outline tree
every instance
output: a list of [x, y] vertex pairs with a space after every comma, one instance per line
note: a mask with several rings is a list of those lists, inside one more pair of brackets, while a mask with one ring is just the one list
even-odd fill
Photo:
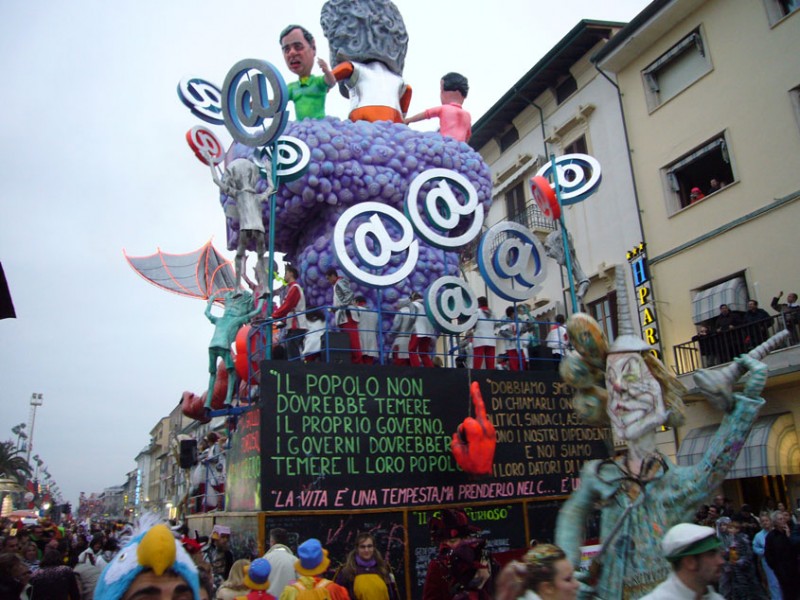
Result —
[[10, 441], [0, 442], [0, 477], [6, 477], [15, 480], [22, 486], [31, 475], [31, 467], [16, 448], [13, 442]]

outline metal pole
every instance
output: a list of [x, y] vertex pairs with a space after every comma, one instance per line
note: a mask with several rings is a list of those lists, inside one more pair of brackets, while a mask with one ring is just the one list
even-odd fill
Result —
[[377, 337], [379, 349], [379, 361], [381, 365], [386, 364], [386, 359], [383, 342], [383, 316], [382, 305], [383, 299], [382, 288], [378, 288], [378, 298], [377, 309], [378, 313], [377, 326]]
[[268, 258], [268, 270], [267, 283], [269, 292], [268, 295], [268, 300], [270, 304], [268, 308], [268, 315], [266, 323], [268, 328], [265, 352], [266, 361], [271, 359], [272, 343], [272, 327], [273, 322], [272, 317], [274, 269], [275, 222], [276, 210], [277, 178], [277, 141], [271, 144], [271, 164], [272, 192], [269, 199], [270, 206], [269, 227]]
[[[569, 249], [568, 234], [564, 219], [563, 210], [559, 210], [559, 222], [562, 232], [562, 243], [564, 250], [566, 267], [568, 278], [573, 313], [578, 312], [578, 305], [576, 296]], [[553, 177], [554, 188], [559, 206], [559, 209], [563, 209], [562, 204], [555, 157], [555, 153], [551, 153], [550, 158]]]

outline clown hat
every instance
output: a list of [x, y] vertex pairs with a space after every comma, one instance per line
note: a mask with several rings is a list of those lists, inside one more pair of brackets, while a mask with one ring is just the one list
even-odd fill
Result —
[[297, 555], [298, 559], [295, 563], [295, 571], [299, 574], [309, 576], [314, 576], [322, 573], [326, 571], [330, 565], [330, 561], [327, 550], [323, 548], [320, 541], [314, 538], [310, 538], [298, 547]]
[[244, 567], [245, 578], [244, 583], [250, 590], [266, 590], [270, 587], [269, 578], [271, 571], [271, 564], [265, 559], [261, 558], [254, 561], [251, 564]]

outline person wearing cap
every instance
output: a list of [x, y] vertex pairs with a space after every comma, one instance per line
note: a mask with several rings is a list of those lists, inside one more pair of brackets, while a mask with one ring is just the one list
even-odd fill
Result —
[[[432, 541], [439, 546], [438, 553], [429, 564], [423, 588], [423, 600], [450, 600], [459, 592], [468, 590], [475, 592], [469, 596], [478, 599], [492, 598], [489, 592], [491, 586], [491, 569], [488, 561], [483, 560], [477, 547], [483, 540], [476, 537], [481, 529], [471, 524], [467, 515], [463, 509], [444, 509], [430, 519], [429, 525]], [[466, 578], [463, 566], [468, 561], [472, 568]], [[468, 556], [473, 556], [474, 560], [466, 561], [462, 559]]]
[[693, 187], [690, 191], [690, 204], [693, 204], [703, 199], [705, 196], [702, 191], [699, 187]]
[[160, 599], [165, 600], [201, 600], [198, 571], [196, 565], [166, 524], [158, 522], [152, 517], [146, 517], [139, 529], [131, 540], [111, 561], [102, 572], [94, 592], [94, 600]]
[[250, 591], [247, 595], [238, 596], [236, 600], [275, 600], [274, 596], [267, 591], [270, 586], [269, 580], [271, 569], [270, 563], [266, 560], [262, 558], [254, 561], [248, 565], [244, 565], [244, 584]]
[[232, 553], [230, 549], [230, 541], [231, 531], [229, 527], [217, 524], [213, 526], [210, 542], [207, 550], [205, 556], [206, 561], [211, 564], [215, 588], [218, 587], [227, 579], [234, 561]]
[[[683, 421], [682, 386], [652, 353], [649, 345], [635, 334], [627, 299], [624, 269], [617, 270], [617, 286], [619, 334], [609, 348], [591, 316], [579, 313], [571, 317], [567, 324], [571, 342], [579, 354], [562, 360], [561, 377], [578, 390], [573, 399], [574, 409], [584, 421], [595, 424], [610, 424], [616, 439], [626, 442], [626, 452], [609, 459], [586, 462], [581, 471], [581, 485], [562, 506], [557, 523], [555, 540], [575, 566], [579, 565], [586, 518], [594, 512], [597, 502], [601, 503], [601, 541], [604, 549], [594, 557], [593, 570], [598, 572], [594, 593], [605, 600], [640, 597], [653, 589], [670, 574], [671, 570], [660, 549], [660, 534], [678, 523], [692, 521], [698, 506], [708, 502], [713, 491], [721, 485], [737, 458], [764, 402], [759, 396], [766, 382], [767, 366], [746, 354], [736, 359], [740, 370], [697, 371], [696, 384], [724, 415], [703, 456], [692, 466], [677, 466], [656, 447], [656, 432], [663, 426], [675, 427]], [[750, 373], [741, 392], [732, 393], [732, 385], [746, 369]], [[590, 370], [605, 367], [604, 389], [600, 388]]]
[[663, 538], [661, 545], [664, 557], [672, 566], [672, 571], [667, 579], [640, 600], [724, 600], [723, 596], [715, 592], [712, 586], [720, 580], [724, 562], [720, 548], [721, 544], [713, 528], [689, 523], [681, 523], [672, 527]]
[[298, 579], [288, 585], [280, 595], [280, 600], [307, 600], [323, 598], [333, 600], [349, 600], [347, 589], [321, 576], [330, 567], [330, 559], [327, 550], [323, 548], [320, 541], [314, 538], [310, 538], [301, 544], [297, 550], [298, 559], [295, 563], [295, 570], [298, 575]]

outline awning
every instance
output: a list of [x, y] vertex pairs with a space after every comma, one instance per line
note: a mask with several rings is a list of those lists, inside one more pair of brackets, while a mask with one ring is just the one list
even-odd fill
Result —
[[[793, 418], [791, 412], [761, 417], [756, 421], [732, 469], [725, 479], [735, 479], [771, 475], [785, 475], [800, 474], [800, 451]], [[679, 466], [692, 466], [701, 460], [718, 428], [717, 424], [690, 430], [678, 449], [677, 461]]]
[[697, 292], [693, 299], [693, 322], [697, 324], [719, 315], [719, 307], [723, 304], [727, 304], [732, 311], [745, 311], [747, 307], [748, 294], [746, 284], [743, 277], [736, 277], [717, 285]]

